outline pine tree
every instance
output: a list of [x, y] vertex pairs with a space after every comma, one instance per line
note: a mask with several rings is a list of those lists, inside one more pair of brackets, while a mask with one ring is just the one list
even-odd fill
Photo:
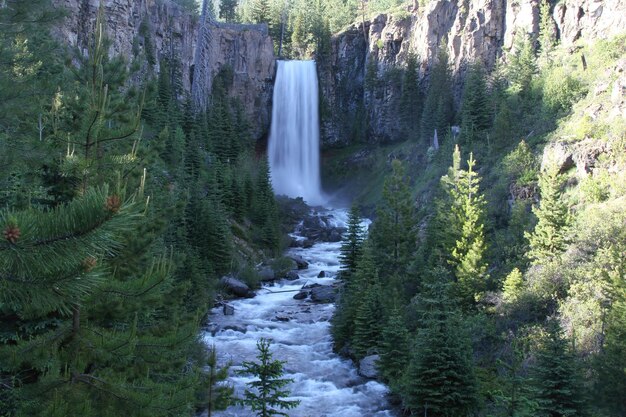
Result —
[[610, 301], [610, 307], [606, 320], [606, 333], [603, 348], [600, 354], [596, 357], [594, 367], [597, 372], [596, 391], [599, 395], [600, 408], [606, 410], [609, 415], [619, 416], [626, 414], [626, 369], [624, 365], [626, 361], [626, 279], [626, 260], [623, 255], [624, 247], [623, 243], [611, 248], [607, 258], [612, 258], [614, 267], [606, 269], [604, 273], [606, 282], [609, 284], [607, 293]]
[[250, 15], [251, 13], [251, 19], [253, 23], [269, 23], [270, 15], [270, 9], [268, 0], [253, 0], [251, 6]]
[[379, 283], [366, 283], [361, 280], [361, 285], [358, 303], [354, 320], [354, 328], [352, 342], [353, 350], [357, 358], [362, 358], [372, 353], [378, 352], [381, 337], [382, 329], [381, 317], [383, 316], [383, 309], [381, 297], [381, 289]]
[[433, 267], [437, 266], [450, 267], [452, 259], [451, 255], [456, 243], [461, 238], [461, 229], [454, 212], [450, 209], [453, 203], [452, 194], [454, 188], [460, 177], [461, 167], [461, 157], [460, 150], [457, 145], [453, 152], [452, 159], [452, 163], [448, 170], [447, 174], [440, 179], [440, 187], [439, 194], [435, 200], [435, 207], [433, 219], [429, 223], [425, 247], [429, 252], [427, 259], [429, 266]]
[[420, 315], [420, 323], [408, 368], [405, 374], [403, 396], [404, 405], [417, 415], [427, 415], [431, 417], [469, 416], [475, 410], [477, 403], [476, 381], [474, 375], [470, 343], [460, 323], [460, 319], [448, 295], [448, 285], [444, 282], [447, 274], [440, 270], [434, 272], [434, 282], [426, 286], [424, 292], [418, 297], [417, 309]]
[[481, 62], [477, 62], [470, 65], [467, 72], [463, 94], [463, 102], [461, 110], [461, 134], [463, 141], [471, 146], [480, 134], [490, 127], [491, 121], [491, 115], [489, 110], [486, 81], [486, 77], [484, 67]]
[[514, 268], [507, 276], [504, 282], [503, 287], [503, 295], [504, 301], [509, 302], [515, 302], [519, 297], [522, 291], [524, 286], [524, 282], [522, 274], [518, 268]]
[[541, 0], [540, 7], [539, 39], [540, 47], [540, 56], [542, 61], [548, 65], [551, 63], [551, 55], [556, 43], [555, 30], [554, 23], [551, 16], [550, 9], [551, 9], [550, 0]]
[[420, 129], [422, 141], [429, 141], [433, 139], [435, 128], [441, 136], [452, 123], [454, 110], [451, 78], [449, 66], [449, 57], [447, 51], [447, 45], [444, 42], [439, 48], [437, 59], [430, 73], [430, 81], [425, 100], [421, 118], [421, 127]]
[[574, 358], [569, 349], [567, 340], [562, 336], [560, 326], [556, 320], [552, 318], [546, 327], [547, 332], [540, 348], [536, 354], [537, 362], [533, 370], [533, 379], [535, 391], [535, 396], [538, 406], [536, 415], [542, 417], [556, 417], [585, 416], [583, 392], [581, 388], [581, 377], [577, 372]]
[[410, 354], [410, 336], [405, 324], [403, 316], [398, 308], [394, 308], [391, 312], [385, 326], [383, 328], [381, 336], [380, 349], [380, 359], [378, 362], [378, 367], [383, 376], [394, 392], [399, 392], [401, 388], [401, 382], [409, 360]]
[[209, 368], [207, 374], [207, 384], [209, 388], [207, 395], [207, 405], [208, 417], [211, 417], [213, 411], [226, 409], [231, 402], [234, 391], [232, 387], [223, 383], [228, 379], [230, 364], [220, 368], [217, 363], [217, 352], [215, 346], [209, 348], [207, 363]]
[[541, 199], [539, 207], [533, 207], [533, 212], [536, 216], [538, 221], [533, 232], [524, 234], [529, 242], [530, 248], [528, 256], [534, 263], [540, 263], [558, 256], [565, 250], [567, 242], [568, 208], [562, 198], [562, 193], [561, 189], [563, 181], [562, 177], [556, 164], [550, 164], [541, 174], [539, 180]]
[[400, 113], [399, 117], [403, 133], [406, 139], [411, 140], [418, 140], [420, 129], [419, 122], [422, 108], [421, 95], [419, 87], [419, 79], [417, 57], [411, 53], [407, 59], [406, 70], [405, 68], [402, 84], [402, 93], [400, 99]]
[[339, 258], [342, 271], [342, 276], [348, 277], [356, 271], [357, 262], [361, 255], [364, 238], [364, 232], [358, 206], [354, 203], [349, 213], [349, 214], [346, 234], [341, 247], [341, 253]]
[[278, 360], [272, 360], [272, 355], [269, 350], [270, 342], [265, 339], [260, 339], [257, 343], [258, 352], [257, 357], [258, 362], [243, 362], [242, 369], [236, 372], [241, 375], [251, 375], [256, 379], [248, 383], [250, 389], [245, 391], [244, 397], [241, 401], [242, 404], [251, 408], [254, 413], [259, 417], [282, 416], [287, 416], [287, 414], [277, 410], [282, 409], [292, 409], [298, 406], [299, 401], [290, 401], [282, 399], [289, 396], [289, 391], [284, 388], [294, 380], [281, 377], [284, 375], [283, 365], [286, 363]]
[[526, 34], [521, 32], [516, 38], [514, 45], [514, 51], [509, 57], [510, 61], [507, 66], [507, 74], [513, 89], [526, 97], [530, 92], [533, 78], [538, 71], [534, 49], [531, 41]]
[[[77, 399], [83, 389], [87, 391], [91, 376], [85, 362], [85, 354], [78, 354], [88, 343], [81, 332], [79, 306], [89, 302], [91, 295], [97, 292], [106, 281], [106, 258], [120, 249], [122, 231], [136, 226], [142, 206], [105, 187], [100, 189], [89, 189], [81, 198], [47, 212], [31, 209], [20, 212], [3, 212], [0, 216], [4, 238], [0, 246], [1, 257], [0, 272], [0, 304], [2, 308], [2, 324], [6, 323], [6, 318], [11, 317], [12, 327], [7, 333], [12, 335], [9, 343], [0, 343], [0, 375], [8, 375], [15, 402], [9, 405], [12, 415], [38, 415], [49, 406], [59, 401], [59, 396]], [[101, 348], [98, 343], [93, 348]]]
[[472, 153], [468, 161], [468, 169], [459, 171], [459, 175], [455, 186], [451, 189], [452, 205], [451, 210], [454, 216], [457, 226], [461, 233], [452, 252], [452, 257], [451, 261], [454, 266], [458, 292], [462, 300], [467, 304], [471, 305], [486, 290], [486, 276], [487, 266], [484, 259], [486, 249], [485, 245], [483, 220], [485, 203], [484, 198], [479, 192], [479, 183], [480, 179], [473, 169], [475, 164]]
[[234, 22], [236, 19], [236, 14], [237, 0], [220, 0], [219, 13], [219, 17], [224, 20], [228, 22]]
[[392, 165], [392, 173], [384, 180], [382, 201], [378, 208], [378, 218], [372, 227], [371, 238], [377, 265], [383, 275], [388, 276], [395, 274], [401, 274], [405, 271], [416, 249], [417, 242], [416, 231], [417, 226], [414, 205], [405, 168], [399, 160], [393, 160]]
[[[355, 323], [358, 309], [365, 301], [364, 295], [370, 286], [377, 285], [379, 281], [377, 268], [375, 264], [371, 242], [365, 241], [362, 254], [357, 261], [355, 275], [345, 283], [342, 289], [332, 321], [331, 332], [332, 331], [335, 350], [340, 350], [347, 346], [351, 347], [354, 341], [355, 327]], [[372, 300], [372, 307], [376, 300]], [[367, 351], [367, 345], [364, 350]]]

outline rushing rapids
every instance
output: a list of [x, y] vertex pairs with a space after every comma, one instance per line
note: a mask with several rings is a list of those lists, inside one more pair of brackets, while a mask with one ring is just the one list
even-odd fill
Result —
[[[296, 409], [287, 411], [290, 417], [388, 417], [397, 415], [386, 401], [387, 387], [381, 383], [360, 377], [352, 362], [333, 353], [329, 322], [334, 310], [334, 304], [317, 304], [307, 300], [294, 300], [293, 296], [303, 285], [317, 283], [331, 286], [339, 268], [338, 259], [340, 243], [320, 242], [307, 249], [294, 247], [288, 254], [300, 255], [310, 263], [308, 269], [299, 271], [300, 279], [293, 281], [278, 281], [275, 285], [262, 288], [254, 298], [237, 300], [231, 303], [235, 309], [234, 316], [224, 316], [220, 308], [213, 309], [211, 317], [213, 329], [205, 334], [206, 344], [216, 346], [220, 363], [232, 362], [234, 371], [244, 361], [256, 361], [256, 341], [262, 337], [272, 340], [271, 349], [274, 359], [286, 361], [285, 377], [295, 380], [289, 387], [292, 396], [288, 399], [301, 400], [300, 405]], [[217, 416], [246, 417], [255, 414], [236, 405], [223, 412], [213, 414]], [[232, 375], [230, 382], [234, 385], [237, 396], [241, 397], [250, 378]], [[346, 211], [334, 210], [328, 213], [341, 225], [345, 221]], [[320, 271], [325, 271], [326, 277], [318, 278]]]
[[278, 61], [278, 66], [273, 98], [273, 106], [268, 155], [274, 189], [277, 194], [282, 194], [292, 197], [301, 197], [310, 204], [323, 204], [320, 175], [318, 85], [315, 61]]

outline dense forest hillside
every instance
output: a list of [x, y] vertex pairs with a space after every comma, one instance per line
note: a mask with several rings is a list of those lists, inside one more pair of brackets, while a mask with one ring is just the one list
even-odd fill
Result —
[[[0, 365], [0, 416], [185, 416], [211, 413], [237, 403], [262, 416], [298, 407], [299, 400], [290, 399], [282, 361], [273, 361], [268, 340], [258, 340], [259, 364], [245, 361], [240, 371], [267, 379], [266, 394], [252, 388], [237, 402], [227, 380], [232, 374], [200, 336], [211, 317], [207, 312], [224, 298], [253, 296], [253, 290], [308, 266], [305, 260], [282, 256], [289, 245], [306, 245], [286, 235], [296, 226], [328, 220], [299, 200], [275, 197], [266, 151], [276, 59], [315, 59], [319, 77], [323, 184], [328, 193], [352, 204], [339, 259], [341, 271], [327, 298], [336, 302], [330, 326], [334, 351], [358, 365], [373, 364], [369, 375], [385, 383], [398, 414], [436, 416], [563, 416], [618, 417], [626, 415], [626, 28], [625, 1], [560, 0], [550, 1], [255, 0], [204, 2], [204, 9], [194, 0], [95, 1], [61, 0], [0, 0]], [[341, 240], [335, 226], [304, 241]]]
[[0, 244], [0, 415], [53, 416], [187, 415], [214, 405], [208, 387], [216, 383], [204, 371], [210, 358], [197, 333], [214, 298], [218, 278], [232, 270], [256, 286], [254, 264], [279, 252], [281, 233], [266, 161], [255, 156], [255, 141], [240, 102], [225, 94], [234, 74], [225, 66], [213, 84], [211, 108], [206, 112], [195, 111], [184, 93], [177, 56], [160, 56], [159, 73], [154, 73], [148, 48], [139, 49], [136, 56], [109, 55], [111, 42], [105, 29], [106, 10], [100, 6], [86, 52], [57, 42], [49, 30], [64, 19], [65, 11], [51, 7], [50, 1], [7, 1], [0, 8], [0, 66], [0, 126], [0, 193], [2, 240]]

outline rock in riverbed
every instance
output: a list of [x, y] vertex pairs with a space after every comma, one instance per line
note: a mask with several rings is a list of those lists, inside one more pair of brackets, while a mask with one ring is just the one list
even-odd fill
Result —
[[236, 296], [241, 297], [253, 297], [254, 293], [250, 289], [245, 283], [231, 276], [225, 276], [220, 279], [221, 285], [229, 292]]

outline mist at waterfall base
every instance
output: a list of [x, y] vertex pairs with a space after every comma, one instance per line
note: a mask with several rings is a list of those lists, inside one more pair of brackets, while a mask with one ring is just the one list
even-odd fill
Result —
[[[292, 393], [287, 399], [300, 401], [300, 405], [292, 410], [283, 410], [291, 417], [391, 417], [401, 415], [387, 401], [388, 388], [382, 383], [359, 376], [353, 362], [332, 352], [333, 342], [330, 332], [330, 320], [335, 309], [334, 304], [318, 304], [308, 299], [296, 300], [292, 297], [306, 284], [332, 285], [340, 266], [338, 260], [341, 243], [319, 242], [309, 248], [290, 248], [286, 255], [299, 255], [310, 263], [307, 269], [297, 271], [300, 278], [294, 281], [279, 280], [274, 285], [264, 285], [252, 299], [239, 299], [228, 302], [236, 309], [233, 316], [225, 316], [219, 307], [212, 310], [210, 318], [211, 326], [203, 336], [207, 345], [216, 347], [220, 364], [232, 362], [231, 375], [228, 382], [233, 385], [237, 397], [242, 398], [247, 387], [246, 383], [253, 381], [253, 377], [236, 375], [234, 371], [241, 369], [242, 361], [257, 361], [256, 343], [261, 337], [271, 340], [270, 350], [274, 359], [284, 361], [285, 378], [294, 379], [287, 389]], [[253, 417], [255, 413], [236, 404], [223, 411], [212, 413], [216, 417]], [[347, 220], [347, 210], [334, 209], [321, 212], [334, 225], [345, 227]], [[291, 236], [295, 239], [305, 239], [296, 231]], [[318, 277], [320, 271], [325, 271], [325, 277]]]
[[276, 195], [285, 195], [293, 198], [302, 197], [309, 205], [322, 205], [327, 201], [322, 192], [320, 174], [320, 147], [318, 93], [318, 81], [315, 61], [278, 61], [277, 75], [274, 88], [272, 118], [269, 142], [268, 156], [273, 187]]

